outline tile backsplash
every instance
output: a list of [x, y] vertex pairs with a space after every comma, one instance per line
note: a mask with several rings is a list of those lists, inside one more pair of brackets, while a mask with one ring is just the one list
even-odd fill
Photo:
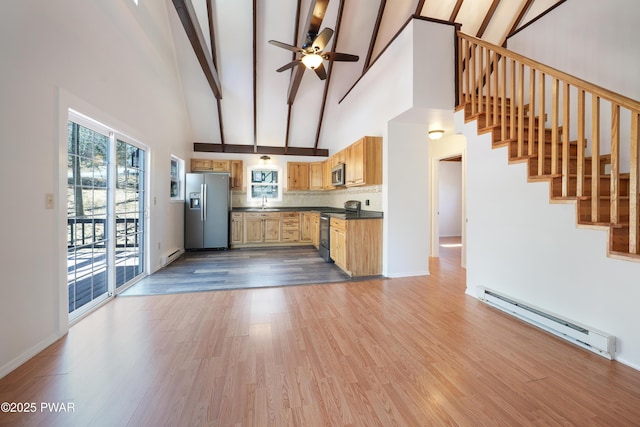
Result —
[[[289, 191], [285, 190], [283, 194], [283, 201], [278, 202], [270, 201], [268, 207], [302, 207], [307, 206], [312, 207], [321, 206], [342, 208], [345, 202], [349, 200], [357, 200], [362, 201], [362, 210], [382, 211], [382, 185], [375, 186], [354, 187], [337, 190], [325, 191]], [[240, 191], [232, 190], [232, 207], [245, 207], [260, 206], [260, 202], [247, 202], [247, 191]], [[369, 206], [366, 205], [366, 200], [369, 200]]]

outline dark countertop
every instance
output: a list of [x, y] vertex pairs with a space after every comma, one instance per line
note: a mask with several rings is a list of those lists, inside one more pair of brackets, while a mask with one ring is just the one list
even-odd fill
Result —
[[264, 209], [257, 207], [238, 207], [232, 208], [232, 212], [263, 212], [267, 213], [272, 212], [308, 212], [308, 211], [328, 214], [328, 215], [332, 217], [350, 220], [359, 219], [370, 219], [383, 218], [383, 212], [375, 211], [361, 210], [360, 215], [346, 214], [344, 209], [332, 207], [268, 207]]

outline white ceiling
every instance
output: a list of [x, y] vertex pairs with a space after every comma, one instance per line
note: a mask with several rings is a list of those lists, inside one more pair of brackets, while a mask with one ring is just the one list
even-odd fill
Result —
[[[300, 46], [304, 39], [305, 24], [312, 0], [167, 0], [167, 4], [187, 106], [191, 120], [194, 142], [216, 144], [219, 151], [231, 151], [233, 146], [268, 147], [295, 147], [325, 149], [336, 144], [332, 140], [331, 123], [325, 119], [381, 52], [413, 15], [461, 24], [461, 31], [499, 45], [503, 44], [512, 29], [521, 27], [563, 0], [329, 0], [321, 28], [329, 27], [337, 31], [325, 49], [358, 55], [359, 62], [334, 62], [331, 68], [325, 60], [329, 79], [322, 81], [310, 69], [305, 71], [295, 98], [290, 106], [287, 101], [292, 72], [288, 70], [280, 73], [275, 70], [293, 59], [293, 53], [267, 43], [269, 39]], [[191, 1], [208, 51], [214, 61], [223, 97], [217, 100], [204, 74], [173, 4]], [[215, 54], [210, 49], [208, 1], [211, 7]], [[294, 40], [296, 18], [299, 22], [298, 40]], [[254, 65], [254, 4], [255, 8], [255, 70]], [[486, 20], [485, 30], [478, 34]], [[342, 7], [342, 20], [337, 19]], [[365, 64], [370, 51], [369, 63]]]

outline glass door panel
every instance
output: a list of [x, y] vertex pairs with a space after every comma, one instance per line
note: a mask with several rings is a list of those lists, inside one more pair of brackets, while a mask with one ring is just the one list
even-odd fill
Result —
[[116, 257], [116, 289], [144, 273], [144, 222], [145, 178], [145, 150], [118, 139], [116, 146], [117, 172], [115, 196]]
[[106, 297], [108, 293], [107, 271], [108, 225], [108, 212], [109, 196], [108, 192], [109, 166], [109, 136], [69, 120], [68, 125], [67, 199], [68, 216], [67, 233], [68, 250], [67, 257], [67, 280], [69, 292], [69, 313], [74, 313], [78, 310], [95, 301]]

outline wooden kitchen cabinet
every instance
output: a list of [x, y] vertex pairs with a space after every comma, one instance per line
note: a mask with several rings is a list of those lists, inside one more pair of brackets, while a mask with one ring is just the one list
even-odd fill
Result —
[[382, 218], [370, 219], [347, 220], [336, 218], [330, 218], [330, 254], [336, 265], [352, 277], [380, 275], [382, 271]]
[[331, 168], [332, 168], [340, 164], [346, 164], [347, 158], [347, 150], [349, 149], [344, 149], [330, 157]]
[[283, 212], [282, 215], [282, 242], [299, 242], [300, 240], [301, 229], [300, 224], [300, 212]]
[[281, 242], [281, 223], [282, 219], [280, 213], [268, 213], [266, 214], [262, 214], [264, 219], [264, 243], [276, 243]]
[[309, 190], [323, 190], [324, 188], [323, 184], [324, 180], [324, 175], [323, 162], [313, 162], [309, 164]]
[[330, 223], [330, 255], [336, 265], [346, 272], [349, 271], [347, 263], [346, 244], [347, 244], [346, 227], [346, 220], [331, 218]]
[[230, 171], [231, 189], [238, 190], [242, 189], [244, 184], [244, 180], [243, 160], [230, 160]]
[[314, 247], [318, 249], [320, 245], [320, 213], [311, 213], [311, 240]]
[[231, 245], [243, 244], [243, 213], [233, 212], [231, 214]]
[[281, 241], [281, 213], [244, 213], [244, 222], [243, 220], [244, 236], [243, 243], [247, 244], [258, 243], [276, 243]]
[[192, 158], [191, 161], [191, 172], [212, 171], [213, 171], [213, 160], [209, 159], [198, 159]]
[[379, 137], [371, 137], [367, 136], [355, 142], [347, 148], [345, 173], [346, 177], [346, 186], [377, 185], [382, 184], [382, 139]]
[[323, 189], [326, 190], [331, 190], [336, 188], [332, 185], [332, 163], [331, 159], [327, 159], [327, 160], [323, 162]]
[[261, 213], [244, 213], [243, 228], [244, 234], [243, 239], [243, 243], [260, 243], [264, 242], [264, 221]]
[[312, 235], [312, 229], [313, 219], [314, 215], [320, 215], [313, 212], [302, 212], [300, 216], [301, 217], [300, 230], [301, 238], [300, 236], [300, 241], [305, 242], [313, 242]]
[[309, 190], [309, 162], [287, 162], [287, 190]]
[[231, 189], [237, 190], [242, 189], [244, 180], [243, 179], [243, 161], [241, 160], [204, 159], [192, 158], [191, 161], [191, 172], [230, 172], [230, 183]]

